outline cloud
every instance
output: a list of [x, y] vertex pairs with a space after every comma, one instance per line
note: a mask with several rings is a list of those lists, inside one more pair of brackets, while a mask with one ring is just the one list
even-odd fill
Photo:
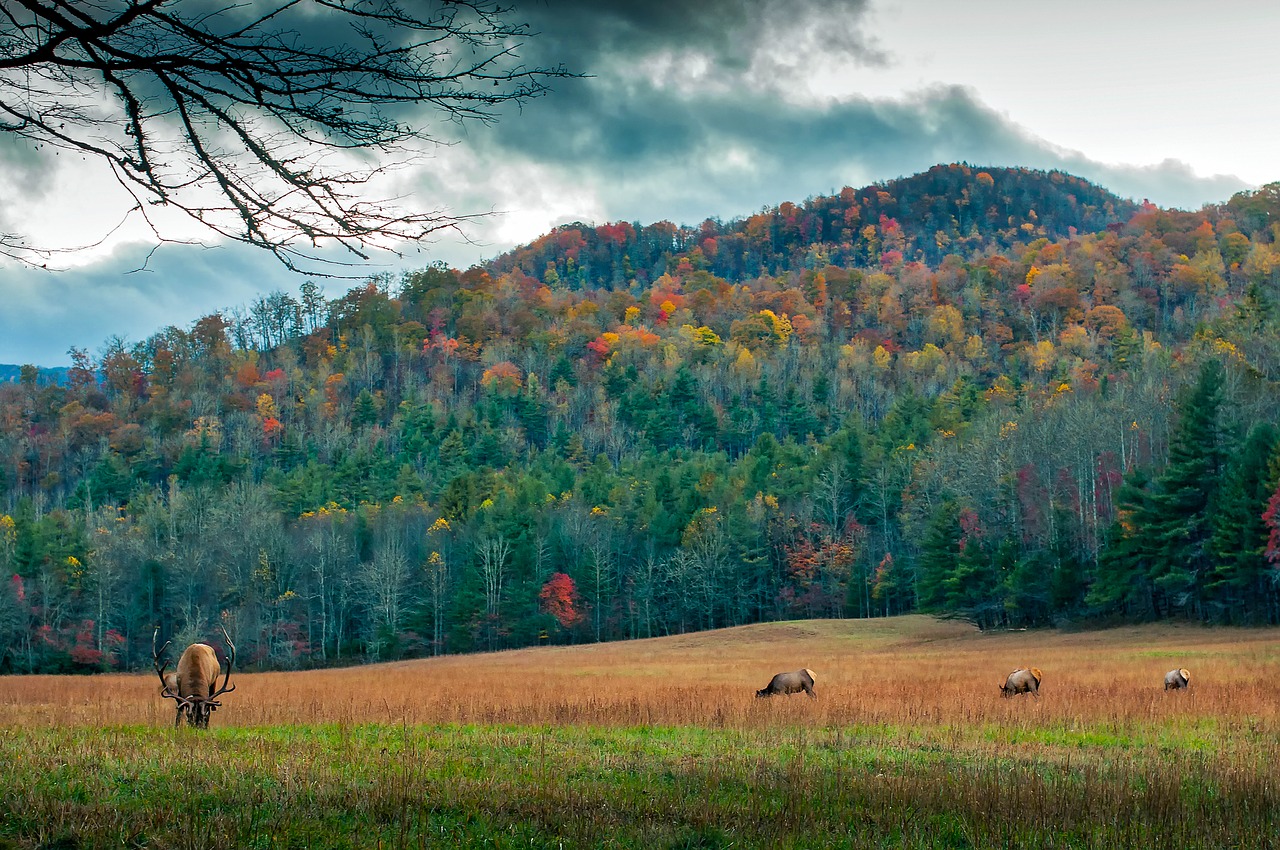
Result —
[[549, 0], [522, 8], [537, 36], [526, 44], [522, 56], [532, 64], [565, 64], [570, 71], [602, 76], [618, 69], [633, 71], [637, 60], [648, 61], [661, 56], [702, 57], [722, 75], [747, 75], [760, 66], [799, 68], [833, 53], [853, 57], [863, 64], [884, 65], [891, 58], [863, 26], [870, 3], [866, 0], [690, 0], [660, 4], [647, 0]]
[[[930, 87], [898, 99], [847, 98], [839, 101], [794, 103], [738, 92], [685, 94], [650, 85], [636, 86], [624, 100], [606, 83], [594, 83], [590, 94], [575, 96], [576, 109], [527, 110], [520, 121], [498, 126], [473, 146], [482, 161], [512, 163], [524, 160], [556, 174], [559, 185], [592, 188], [578, 217], [649, 221], [667, 218], [683, 223], [745, 215], [768, 205], [915, 173], [941, 162], [963, 161], [983, 165], [1062, 169], [1097, 182], [1121, 195], [1151, 199], [1161, 204], [1195, 208], [1210, 201], [1222, 201], [1246, 184], [1231, 176], [1198, 177], [1187, 165], [1171, 161], [1148, 167], [1108, 165], [1040, 139], [986, 105], [974, 90], [952, 86]], [[501, 186], [493, 186], [494, 195], [515, 201]]]
[[1064, 156], [1060, 167], [1098, 183], [1119, 195], [1137, 200], [1149, 199], [1162, 206], [1196, 211], [1206, 204], [1223, 202], [1238, 192], [1252, 186], [1238, 176], [1218, 174], [1205, 176], [1197, 175], [1190, 165], [1175, 159], [1167, 159], [1157, 164], [1143, 166], [1099, 163], [1089, 159], [1077, 151]]
[[110, 256], [90, 265], [57, 273], [21, 267], [5, 270], [3, 288], [6, 309], [0, 312], [0, 363], [52, 366], [69, 364], [67, 351], [72, 345], [96, 353], [109, 337], [117, 335], [131, 342], [140, 342], [170, 324], [185, 327], [202, 315], [246, 303], [261, 294], [278, 289], [295, 292], [302, 281], [273, 262], [263, 262], [262, 253], [240, 246], [208, 250], [186, 245], [163, 246], [151, 259], [148, 271], [133, 272], [144, 263], [150, 247], [133, 244], [118, 247]]
[[[485, 192], [497, 209], [524, 212], [523, 198], [552, 196], [555, 186], [570, 187], [577, 212], [559, 203], [555, 221], [604, 218], [649, 221], [667, 218], [683, 223], [749, 214], [763, 206], [918, 172], [938, 163], [954, 161], [1067, 170], [1125, 195], [1188, 208], [1223, 199], [1246, 184], [1232, 176], [1199, 177], [1186, 165], [1171, 160], [1154, 166], [1107, 165], [1038, 137], [983, 102], [980, 93], [962, 86], [928, 85], [900, 97], [821, 97], [804, 85], [806, 72], [827, 62], [850, 68], [887, 65], [895, 61], [864, 31], [867, 3], [856, 0], [785, 2], [728, 0], [673, 6], [630, 0], [594, 3], [589, 0], [552, 0], [530, 8], [532, 26], [540, 32], [525, 58], [534, 63], [555, 58], [590, 76], [561, 82], [553, 93], [490, 127], [467, 133], [468, 161], [454, 164], [474, 189]], [[543, 190], [515, 192], [505, 176], [524, 167]], [[495, 232], [487, 221], [480, 232]]]

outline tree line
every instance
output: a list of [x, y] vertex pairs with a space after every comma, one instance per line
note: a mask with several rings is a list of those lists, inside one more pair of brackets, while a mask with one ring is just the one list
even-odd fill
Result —
[[[1275, 579], [1277, 459], [1276, 405], [1279, 200], [1271, 186], [1192, 213], [1107, 201], [1103, 191], [1037, 172], [947, 166], [919, 179], [840, 197], [909, 199], [908, 218], [879, 218], [852, 253], [829, 227], [802, 227], [770, 262], [739, 272], [714, 264], [706, 239], [669, 241], [660, 254], [643, 254], [644, 229], [620, 224], [591, 232], [620, 246], [603, 277], [572, 275], [583, 247], [563, 230], [480, 268], [435, 267], [367, 282], [333, 298], [311, 283], [132, 342], [111, 338], [95, 356], [76, 348], [64, 382], [51, 382], [30, 366], [0, 392], [0, 666], [7, 671], [83, 671], [146, 666], [155, 625], [182, 642], [228, 627], [248, 664], [285, 668], [562, 642], [646, 637], [781, 618], [882, 616], [917, 610], [965, 618], [986, 629], [1174, 617], [1254, 625], [1280, 621]], [[940, 206], [920, 201], [936, 183], [962, 199], [998, 189], [1009, 207], [969, 222], [973, 242], [937, 239]], [[1073, 207], [1031, 210], [1067, 185], [1115, 220], [1048, 225]], [[722, 227], [748, 233], [751, 219]]]

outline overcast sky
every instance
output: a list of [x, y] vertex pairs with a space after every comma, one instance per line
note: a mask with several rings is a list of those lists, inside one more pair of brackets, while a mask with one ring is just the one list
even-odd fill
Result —
[[[779, 203], [912, 174], [940, 162], [1064, 169], [1132, 198], [1188, 209], [1227, 199], [1235, 191], [1280, 179], [1275, 140], [1280, 138], [1280, 70], [1272, 61], [1280, 4], [1235, 2], [1209, 5], [1178, 0], [1077, 0], [1073, 4], [1003, 0], [940, 0], [894, 3], [877, 0], [702, 0], [680, 3], [622, 0], [516, 0], [519, 14], [539, 33], [520, 51], [529, 64], [561, 63], [589, 77], [558, 82], [555, 91], [488, 126], [471, 125], [451, 144], [399, 176], [398, 192], [459, 214], [493, 212], [468, 229], [469, 243], [448, 237], [370, 266], [369, 273], [419, 268], [436, 259], [463, 267], [535, 238], [556, 224], [575, 220], [697, 223], [708, 217], [735, 218]], [[77, 256], [56, 273], [0, 264], [0, 363], [67, 364], [70, 345], [97, 352], [110, 335], [138, 342], [166, 325], [188, 326], [198, 317], [278, 289], [295, 292], [305, 279], [284, 271], [271, 256], [242, 247], [162, 246], [139, 273], [149, 249], [127, 230], [100, 249]], [[47, 243], [76, 244], [99, 238], [123, 212], [107, 179], [79, 165], [0, 143], [0, 230], [22, 229]], [[352, 282], [331, 282], [329, 294], [341, 294]]]

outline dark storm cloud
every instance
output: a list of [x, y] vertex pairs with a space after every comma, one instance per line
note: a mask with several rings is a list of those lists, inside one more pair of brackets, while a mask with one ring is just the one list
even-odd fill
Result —
[[717, 65], [729, 71], [746, 71], [763, 50], [796, 55], [819, 47], [822, 52], [847, 55], [867, 64], [883, 65], [889, 57], [861, 27], [869, 0], [687, 0], [667, 3], [650, 0], [547, 0], [527, 3], [516, 10], [516, 19], [525, 18], [537, 35], [527, 43], [521, 54], [536, 64], [564, 63], [574, 72], [597, 75], [611, 67], [665, 51], [689, 51], [713, 57]]
[[961, 87], [934, 87], [895, 101], [852, 98], [830, 103], [794, 103], [737, 92], [676, 94], [651, 86], [637, 86], [624, 101], [607, 85], [598, 83], [574, 100], [579, 109], [532, 109], [477, 142], [492, 160], [526, 159], [558, 169], [567, 184], [593, 185], [610, 218], [647, 221], [665, 218], [688, 224], [709, 217], [736, 217], [773, 204], [919, 172], [941, 162], [963, 161], [983, 165], [1062, 169], [1094, 181], [1122, 195], [1188, 208], [1227, 198], [1245, 184], [1234, 177], [1198, 178], [1184, 165], [1172, 161], [1150, 168], [1107, 166], [1034, 137], [983, 103], [975, 92]]
[[670, 5], [627, 0], [549, 0], [519, 9], [539, 35], [526, 42], [521, 57], [531, 64], [563, 63], [586, 78], [560, 81], [553, 92], [466, 138], [482, 161], [510, 166], [521, 161], [552, 170], [568, 185], [592, 187], [608, 218], [692, 222], [705, 218], [741, 216], [767, 205], [910, 174], [949, 161], [1068, 170], [1124, 195], [1189, 208], [1227, 197], [1245, 184], [1233, 176], [1198, 177], [1177, 161], [1144, 168], [1105, 165], [1034, 136], [983, 103], [978, 93], [959, 86], [935, 86], [898, 99], [845, 96], [824, 100], [800, 88], [807, 74], [829, 62], [856, 74], [859, 68], [893, 61], [863, 29], [867, 4], [861, 0], [786, 2], [727, 0]]
[[656, 3], [639, 0], [548, 0], [522, 9], [537, 34], [524, 43], [520, 53], [530, 66], [564, 65], [568, 70], [585, 75], [582, 79], [558, 81], [551, 94], [496, 124], [496, 143], [534, 157], [643, 159], [646, 154], [688, 149], [705, 139], [709, 122], [750, 120], [780, 102], [780, 90], [798, 85], [800, 74], [831, 58], [881, 66], [889, 58], [861, 28], [867, 0], [707, 0], [703, 2]]

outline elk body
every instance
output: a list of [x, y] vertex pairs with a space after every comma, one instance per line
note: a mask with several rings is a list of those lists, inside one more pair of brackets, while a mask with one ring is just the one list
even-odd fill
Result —
[[775, 694], [791, 694], [803, 691], [811, 698], [817, 698], [814, 691], [815, 677], [811, 670], [805, 668], [797, 671], [781, 673], [774, 675], [766, 687], [755, 692], [757, 698], [769, 697]]
[[167, 662], [161, 665], [160, 658], [169, 645], [169, 641], [157, 652], [155, 643], [159, 628], [153, 635], [153, 663], [162, 684], [161, 695], [165, 698], [174, 699], [176, 704], [175, 728], [181, 724], [184, 715], [189, 725], [199, 728], [207, 728], [210, 714], [221, 705], [217, 697], [234, 690], [236, 685], [228, 684], [235, 658], [235, 648], [224, 628], [223, 632], [228, 648], [228, 665], [220, 689], [217, 681], [221, 671], [214, 648], [204, 643], [191, 644], [183, 653], [179, 660], [176, 672], [166, 672]]
[[1190, 675], [1189, 671], [1184, 668], [1180, 668], [1168, 672], [1164, 679], [1164, 688], [1166, 691], [1172, 689], [1176, 690], [1188, 688], [1189, 684]]
[[1042, 677], [1041, 671], [1035, 667], [1020, 668], [1010, 673], [1000, 688], [1003, 697], [1008, 697], [1023, 693], [1030, 693], [1038, 700], [1038, 691]]

